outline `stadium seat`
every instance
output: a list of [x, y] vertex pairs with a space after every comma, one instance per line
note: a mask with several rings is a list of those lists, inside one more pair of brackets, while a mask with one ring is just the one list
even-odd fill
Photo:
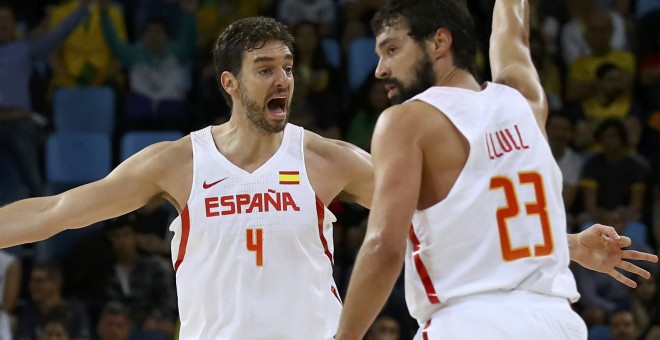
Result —
[[49, 135], [46, 146], [46, 180], [57, 188], [64, 186], [71, 186], [83, 184], [103, 178], [111, 171], [112, 158], [110, 137], [102, 133], [84, 132], [60, 132]]
[[179, 139], [184, 136], [181, 132], [172, 130], [166, 131], [131, 131], [127, 132], [122, 136], [121, 140], [120, 153], [121, 161], [125, 160], [145, 147], [158, 142], [167, 141], [173, 141]]
[[338, 69], [340, 68], [341, 64], [341, 51], [339, 43], [335, 39], [329, 38], [323, 38], [321, 41], [321, 45], [323, 49], [326, 58], [330, 65]]
[[348, 76], [348, 84], [351, 91], [356, 91], [364, 82], [369, 77], [373, 77], [372, 71], [376, 68], [379, 59], [375, 52], [375, 38], [358, 38], [350, 42], [348, 50], [347, 60]]
[[70, 88], [60, 88], [55, 93], [53, 101], [53, 118], [56, 132], [99, 132], [111, 135], [114, 129], [115, 115], [115, 97], [114, 90], [108, 87], [74, 87]]
[[608, 325], [596, 325], [592, 327], [591, 327], [588, 332], [588, 340], [610, 340], [611, 338], [611, 334], [610, 329]]

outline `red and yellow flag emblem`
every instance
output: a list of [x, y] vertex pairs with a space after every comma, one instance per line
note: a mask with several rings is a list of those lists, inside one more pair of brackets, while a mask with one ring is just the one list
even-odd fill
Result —
[[279, 174], [279, 182], [280, 184], [289, 185], [298, 185], [300, 181], [300, 176], [299, 171], [280, 171]]

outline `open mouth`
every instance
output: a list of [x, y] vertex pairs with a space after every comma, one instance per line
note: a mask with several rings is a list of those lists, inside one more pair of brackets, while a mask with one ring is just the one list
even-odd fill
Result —
[[268, 110], [271, 114], [272, 115], [276, 117], [282, 117], [286, 115], [286, 110], [287, 98], [285, 97], [280, 97], [276, 98], [272, 98], [272, 99], [268, 101], [267, 106]]

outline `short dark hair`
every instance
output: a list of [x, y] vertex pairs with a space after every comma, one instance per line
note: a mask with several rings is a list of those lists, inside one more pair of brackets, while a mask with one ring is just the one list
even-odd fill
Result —
[[148, 18], [142, 23], [141, 28], [141, 34], [145, 34], [149, 26], [154, 25], [160, 25], [164, 30], [168, 38], [172, 37], [171, 27], [170, 29], [169, 23], [164, 17], [158, 16], [153, 16]]
[[601, 65], [596, 69], [596, 77], [598, 80], [602, 80], [610, 71], [619, 69], [619, 67], [611, 63], [605, 63]]
[[220, 75], [225, 71], [231, 72], [234, 76], [238, 77], [240, 73], [243, 59], [243, 53], [262, 48], [268, 41], [280, 41], [286, 45], [293, 54], [294, 48], [294, 39], [285, 25], [271, 18], [261, 16], [257, 17], [251, 17], [238, 20], [229, 25], [219, 36], [215, 44], [213, 51], [214, 61], [216, 72], [216, 78], [221, 92], [228, 106], [231, 108], [232, 104], [231, 96], [224, 90], [220, 81]]
[[577, 121], [576, 116], [565, 111], [557, 110], [551, 110], [548, 115], [547, 119], [546, 120], [546, 124], [549, 124], [550, 120], [556, 118], [562, 118], [567, 120], [570, 122], [571, 126], [575, 126], [575, 125]]
[[55, 280], [57, 282], [61, 285], [63, 284], [63, 272], [61, 267], [59, 263], [55, 261], [51, 261], [47, 262], [42, 262], [38, 263], [33, 266], [32, 271], [41, 270], [45, 271], [49, 279]]
[[626, 146], [628, 143], [628, 136], [627, 131], [624, 124], [620, 119], [614, 118], [609, 118], [600, 123], [597, 128], [595, 132], [596, 139], [599, 141], [607, 130], [611, 128], [615, 130], [621, 139], [622, 145]]
[[128, 320], [129, 318], [128, 313], [124, 305], [121, 303], [117, 301], [108, 301], [104, 306], [101, 312], [99, 319], [101, 319], [106, 316], [110, 315], [111, 316], [119, 315], [123, 316]]
[[386, 5], [379, 10], [371, 21], [371, 28], [376, 36], [387, 26], [394, 27], [408, 26], [410, 30], [409, 35], [419, 43], [432, 37], [439, 28], [447, 28], [452, 35], [452, 44], [451, 49], [455, 66], [476, 75], [476, 64], [477, 42], [473, 21], [467, 6], [459, 0], [389, 0]]

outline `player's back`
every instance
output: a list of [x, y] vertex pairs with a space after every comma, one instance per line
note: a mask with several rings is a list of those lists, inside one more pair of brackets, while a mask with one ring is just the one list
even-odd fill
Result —
[[[455, 298], [482, 293], [522, 290], [575, 300], [579, 297], [573, 277], [568, 268], [569, 256], [565, 230], [566, 226], [561, 190], [561, 175], [545, 139], [525, 98], [518, 91], [503, 85], [489, 83], [482, 92], [446, 87], [433, 87], [412, 99], [426, 102], [444, 114], [470, 144], [466, 162], [448, 194], [442, 201], [415, 213], [408, 243], [408, 255], [406, 259], [406, 298], [412, 315], [419, 320], [426, 320], [445, 303]], [[424, 157], [440, 157], [445, 151], [441, 144]], [[431, 169], [431, 176], [440, 176], [440, 170]]]

